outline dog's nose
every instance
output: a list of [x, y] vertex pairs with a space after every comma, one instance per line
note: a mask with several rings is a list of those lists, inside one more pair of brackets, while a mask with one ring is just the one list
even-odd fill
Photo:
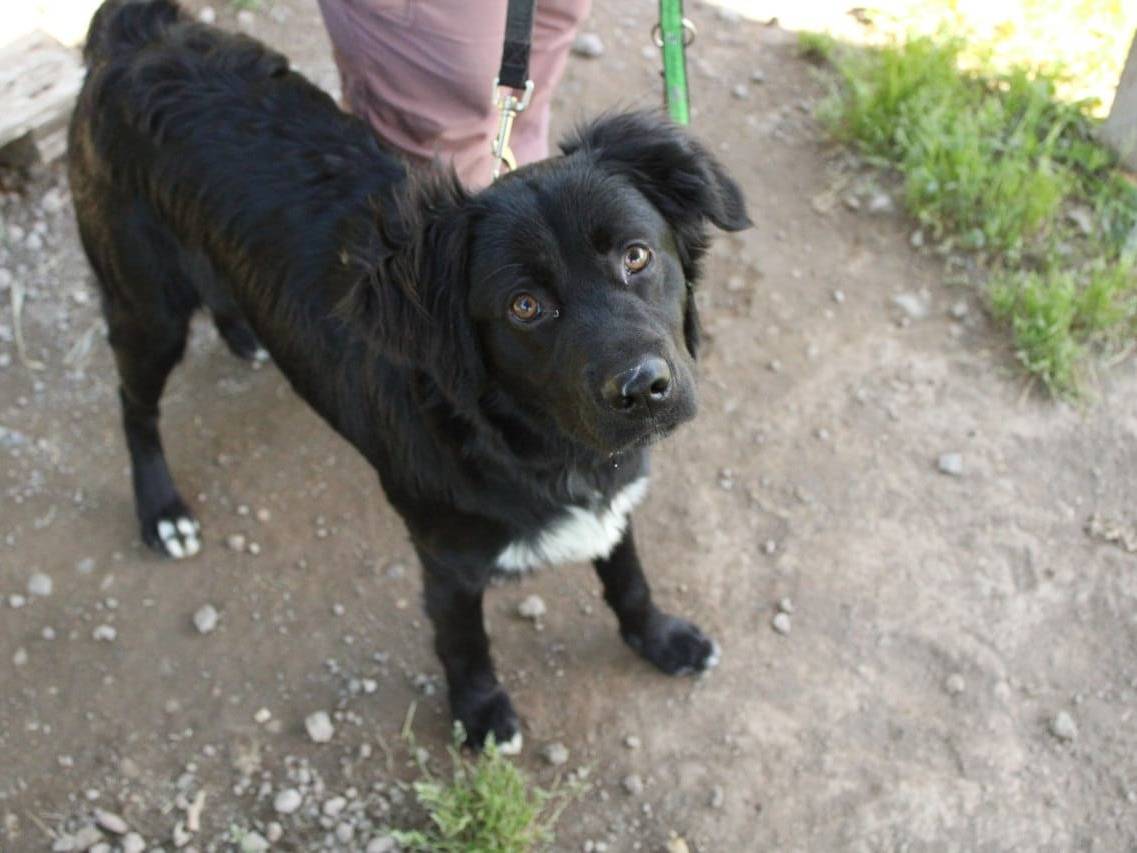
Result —
[[633, 412], [638, 409], [646, 408], [648, 404], [659, 404], [666, 400], [670, 393], [672, 376], [668, 362], [663, 358], [652, 356], [643, 359], [631, 367], [609, 378], [604, 384], [602, 391], [603, 399], [614, 409], [624, 412]]

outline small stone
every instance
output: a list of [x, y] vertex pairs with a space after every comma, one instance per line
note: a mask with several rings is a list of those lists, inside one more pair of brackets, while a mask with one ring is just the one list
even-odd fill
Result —
[[530, 619], [535, 621], [541, 618], [548, 611], [544, 602], [538, 595], [534, 594], [529, 596], [520, 603], [517, 608], [517, 614], [523, 618]]
[[335, 835], [338, 842], [343, 845], [347, 845], [354, 837], [354, 826], [346, 822], [340, 822], [335, 829]]
[[748, 99], [750, 93], [749, 88], [744, 84], [736, 84], [731, 91], [733, 97], [740, 100]]
[[596, 58], [601, 56], [604, 52], [604, 45], [599, 35], [595, 33], [581, 33], [576, 36], [573, 42], [571, 50], [573, 54], [586, 58]]
[[938, 459], [937, 466], [940, 472], [948, 475], [957, 477], [963, 475], [963, 463], [962, 454], [955, 452], [941, 454]]
[[282, 838], [284, 833], [283, 827], [278, 821], [270, 821], [266, 828], [266, 838], [271, 843], [276, 843]]
[[689, 847], [686, 841], [681, 837], [676, 836], [668, 840], [666, 847], [667, 853], [689, 853]]
[[787, 597], [782, 597], [777, 604], [777, 608], [780, 613], [791, 614], [794, 612], [794, 606], [791, 598]]
[[17, 667], [22, 667], [26, 665], [28, 661], [28, 653], [24, 647], [18, 647], [12, 657], [13, 664]]
[[243, 9], [238, 12], [236, 17], [238, 26], [247, 31], [253, 29], [256, 20], [253, 12], [247, 9]]
[[97, 564], [93, 558], [88, 557], [80, 560], [76, 563], [75, 568], [79, 574], [87, 575], [92, 574]]
[[177, 821], [174, 826], [172, 833], [172, 840], [176, 848], [181, 848], [187, 845], [192, 839], [192, 834], [185, 827], [182, 821]]
[[123, 835], [128, 832], [129, 827], [125, 820], [117, 814], [103, 809], [94, 809], [94, 816], [96, 823], [103, 829], [116, 835]]
[[255, 712], [253, 717], [255, 722], [259, 724], [266, 724], [272, 717], [271, 711], [263, 706]]
[[779, 612], [773, 617], [772, 624], [773, 629], [778, 633], [784, 635], [788, 635], [791, 631], [792, 624], [790, 614], [783, 612]]
[[894, 209], [895, 205], [891, 195], [882, 191], [876, 191], [869, 196], [865, 207], [868, 212], [874, 214], [882, 214], [891, 213]]
[[53, 591], [53, 579], [48, 575], [41, 572], [37, 572], [30, 575], [27, 585], [27, 590], [30, 595], [38, 597], [47, 597], [51, 595]]
[[715, 785], [712, 788], [708, 803], [712, 809], [720, 809], [723, 807], [725, 800], [725, 793], [723, 787], [720, 785]]
[[389, 835], [374, 838], [369, 842], [364, 853], [393, 853], [397, 848], [397, 842], [395, 838]]
[[954, 303], [949, 310], [949, 314], [953, 319], [962, 320], [969, 314], [969, 305], [965, 300], [961, 300]]
[[244, 551], [246, 547], [246, 539], [244, 535], [240, 534], [232, 534], [227, 537], [226, 542], [227, 546], [232, 550], [238, 552]]
[[247, 549], [249, 554], [253, 556], [258, 556], [261, 552], [261, 547], [258, 543], [254, 542], [249, 542]]
[[621, 784], [626, 793], [632, 796], [638, 796], [642, 794], [644, 789], [644, 784], [641, 778], [638, 774], [629, 774], [623, 778]]
[[271, 848], [270, 842], [263, 836], [255, 831], [249, 831], [241, 837], [240, 848], [241, 853], [263, 853]]
[[329, 817], [338, 817], [347, 805], [347, 799], [341, 796], [337, 796], [331, 798], [324, 802], [322, 809], [323, 814]]
[[27, 602], [27, 600], [25, 596], [21, 594], [11, 594], [8, 599], [9, 606], [13, 609], [19, 609], [25, 606]]
[[271, 518], [271, 513], [269, 509], [265, 508], [259, 508], [256, 512], [256, 516], [257, 520], [263, 523], [267, 523]]
[[146, 848], [146, 843], [142, 836], [135, 832], [130, 832], [124, 836], [121, 842], [121, 849], [122, 853], [143, 853]]
[[321, 710], [308, 715], [305, 719], [305, 728], [311, 740], [316, 743], [326, 743], [332, 739], [335, 729], [327, 712]]
[[757, 84], [762, 84], [767, 80], [766, 75], [764, 71], [760, 69], [756, 69], [750, 73], [750, 81]]
[[117, 637], [117, 631], [112, 625], [102, 624], [95, 627], [92, 632], [92, 638], [97, 641], [108, 642], [113, 642]]
[[200, 634], [208, 634], [215, 630], [219, 621], [219, 612], [210, 604], [205, 604], [196, 611], [193, 616], [193, 623]]
[[636, 750], [640, 748], [641, 744], [640, 738], [634, 735], [627, 735], [624, 739], [624, 746], [631, 750]]
[[550, 765], [556, 766], [560, 766], [566, 763], [569, 758], [569, 751], [562, 742], [554, 742], [545, 746], [542, 750], [541, 755]]
[[951, 695], [957, 695], [963, 693], [966, 687], [964, 679], [962, 675], [958, 673], [951, 673], [945, 680], [944, 685], [945, 691]]
[[901, 309], [906, 316], [912, 319], [921, 319], [927, 317], [929, 311], [927, 303], [920, 295], [913, 293], [901, 293], [892, 297], [892, 304]]
[[1050, 722], [1049, 729], [1053, 736], [1063, 741], [1073, 741], [1077, 736], [1078, 732], [1076, 724], [1070, 714], [1064, 711], [1059, 711]]
[[302, 796], [298, 790], [294, 788], [289, 788], [278, 792], [274, 798], [273, 803], [274, 810], [278, 813], [283, 814], [292, 814], [299, 808], [302, 802]]
[[216, 13], [212, 6], [206, 6], [199, 11], [198, 15], [198, 19], [205, 24], [213, 24], [216, 19]]

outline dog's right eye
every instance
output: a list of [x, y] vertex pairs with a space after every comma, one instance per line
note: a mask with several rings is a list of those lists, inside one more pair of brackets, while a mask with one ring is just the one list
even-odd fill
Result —
[[542, 310], [540, 302], [532, 295], [528, 293], [520, 293], [514, 297], [510, 306], [510, 312], [513, 317], [518, 320], [526, 323], [531, 322], [540, 316]]

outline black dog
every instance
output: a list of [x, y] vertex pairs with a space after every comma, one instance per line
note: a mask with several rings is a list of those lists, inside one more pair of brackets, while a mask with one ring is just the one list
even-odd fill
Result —
[[70, 129], [70, 177], [82, 241], [98, 280], [121, 383], [121, 399], [142, 539], [170, 557], [190, 556], [200, 548], [199, 526], [171, 481], [158, 431], [159, 401], [167, 376], [183, 354], [190, 316], [205, 306], [231, 350], [245, 358], [259, 357], [261, 343], [303, 398], [372, 463], [393, 506], [403, 516], [424, 569], [426, 606], [448, 681], [451, 709], [475, 747], [491, 734], [499, 744], [520, 745], [518, 718], [494, 672], [482, 616], [482, 594], [492, 573], [573, 560], [593, 560], [625, 641], [666, 673], [700, 671], [717, 663], [717, 647], [697, 627], [656, 608], [637, 556], [628, 515], [647, 490], [647, 445], [694, 416], [693, 367], [699, 332], [692, 290], [707, 243], [707, 222], [735, 231], [749, 224], [740, 190], [708, 153], [678, 128], [651, 114], [613, 115], [588, 125], [562, 146], [562, 156], [518, 170], [472, 196], [448, 173], [409, 174], [363, 122], [340, 111], [329, 97], [288, 68], [286, 58], [249, 39], [191, 22], [171, 0], [107, 0], [92, 20], [85, 55], [89, 70]]

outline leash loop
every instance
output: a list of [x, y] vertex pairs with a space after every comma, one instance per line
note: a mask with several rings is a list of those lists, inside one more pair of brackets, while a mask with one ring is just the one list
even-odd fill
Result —
[[516, 160], [509, 146], [509, 139], [515, 118], [528, 107], [533, 94], [534, 84], [528, 73], [535, 7], [535, 0], [508, 0], [501, 65], [492, 90], [493, 103], [499, 114], [497, 131], [491, 144], [492, 163], [491, 178], [495, 180], [502, 174], [503, 165], [510, 170], [516, 169]]
[[493, 158], [492, 177], [495, 181], [501, 175], [503, 164], [511, 171], [516, 168], [516, 159], [509, 145], [509, 141], [514, 119], [529, 106], [534, 89], [534, 82], [526, 79], [521, 97], [517, 97], [514, 89], [500, 85], [500, 78], [494, 80], [493, 93], [494, 104], [499, 112], [497, 131], [491, 145], [491, 153]]

